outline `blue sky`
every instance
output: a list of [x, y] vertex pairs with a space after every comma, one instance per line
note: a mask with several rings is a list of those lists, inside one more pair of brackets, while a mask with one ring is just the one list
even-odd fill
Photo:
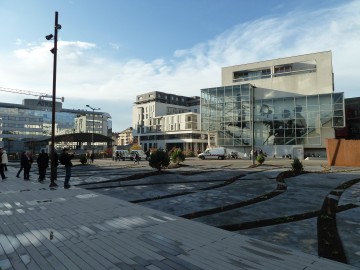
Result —
[[[52, 94], [52, 55], [49, 51], [54, 43], [45, 40], [44, 36], [53, 32], [55, 10], [59, 12], [59, 23], [63, 26], [59, 32], [57, 94], [65, 97], [64, 108], [85, 108], [86, 103], [112, 114], [114, 131], [120, 131], [132, 125], [132, 107], [136, 95], [154, 90], [189, 96], [200, 95], [201, 88], [221, 86], [221, 67], [321, 51], [332, 50], [336, 92], [345, 92], [346, 97], [358, 96], [359, 72], [360, 52], [360, 1], [332, 0], [305, 0], [301, 1], [259, 0], [248, 1], [236, 0], [172, 0], [110, 0], [106, 1], [74, 0], [69, 1], [35, 0], [31, 1], [15, 0], [0, 0], [1, 37], [0, 56], [0, 86]], [[0, 92], [0, 102], [19, 103], [29, 96]]]

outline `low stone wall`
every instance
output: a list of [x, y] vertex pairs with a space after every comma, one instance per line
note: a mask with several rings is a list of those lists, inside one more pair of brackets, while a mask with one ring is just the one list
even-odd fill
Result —
[[328, 165], [333, 166], [341, 166], [360, 167], [360, 140], [356, 140], [334, 139], [326, 139], [326, 146]]

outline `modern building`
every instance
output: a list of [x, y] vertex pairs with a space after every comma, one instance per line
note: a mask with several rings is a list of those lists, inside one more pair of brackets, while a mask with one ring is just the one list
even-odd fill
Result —
[[133, 120], [134, 140], [142, 146], [144, 150], [155, 148], [161, 148], [169, 150], [174, 147], [178, 147], [184, 150], [191, 150], [195, 152], [201, 151], [205, 149], [209, 143], [210, 139], [207, 132], [200, 131], [200, 99], [198, 96], [190, 97], [176, 95], [157, 91], [154, 91], [137, 96], [133, 108]]
[[335, 128], [341, 128], [345, 126], [344, 109], [344, 93], [334, 93], [334, 84], [331, 51], [322, 52], [277, 59], [222, 68], [222, 86], [204, 89], [201, 90], [201, 118], [202, 130], [216, 133], [216, 144], [232, 149], [241, 153], [248, 153], [254, 146], [255, 150], [262, 150], [273, 156], [291, 155], [300, 157], [313, 154], [325, 156], [326, 138], [335, 138]]
[[124, 146], [129, 145], [133, 143], [133, 128], [131, 127], [128, 128], [120, 132], [113, 134], [113, 139], [115, 143], [116, 146]]
[[[24, 150], [25, 142], [43, 140], [51, 137], [52, 117], [52, 101], [41, 99], [24, 99], [22, 104], [0, 103], [0, 140], [9, 152], [19, 152]], [[93, 133], [111, 137], [112, 131], [112, 125], [111, 116], [105, 112], [89, 111], [81, 109], [64, 109], [61, 102], [56, 102], [55, 127], [55, 135]], [[80, 146], [90, 149], [92, 142], [89, 138], [89, 141]], [[67, 146], [80, 147], [74, 141], [73, 143], [67, 142]], [[55, 146], [57, 148], [62, 147], [62, 142], [57, 142]]]
[[349, 98], [345, 99], [345, 107], [346, 125], [344, 128], [336, 129], [336, 138], [340, 139], [342, 138], [355, 140], [359, 140], [360, 138], [360, 99], [359, 97], [355, 97], [353, 98]]

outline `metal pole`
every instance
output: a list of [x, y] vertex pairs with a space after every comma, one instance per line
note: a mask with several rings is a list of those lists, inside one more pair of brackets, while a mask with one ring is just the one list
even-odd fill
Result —
[[93, 109], [93, 125], [92, 140], [92, 152], [94, 155], [94, 126], [95, 128], [94, 115], [95, 109]]
[[52, 107], [52, 123], [51, 144], [51, 172], [50, 187], [56, 187], [57, 185], [55, 182], [56, 177], [55, 164], [55, 124], [56, 102], [56, 84], [57, 62], [57, 49], [58, 27], [58, 13], [56, 10], [55, 15], [54, 36], [54, 48], [53, 55], [54, 53], [53, 68], [53, 76]]
[[155, 121], [155, 144], [156, 150], [158, 148], [157, 143], [157, 126], [156, 119], [154, 119]]
[[252, 120], [252, 164], [255, 165], [255, 154], [254, 156], [255, 148], [255, 119], [254, 121], [255, 115], [255, 92], [254, 90], [256, 87], [250, 84], [252, 96], [251, 99], [252, 107], [252, 113], [251, 111], [252, 117], [251, 116]]

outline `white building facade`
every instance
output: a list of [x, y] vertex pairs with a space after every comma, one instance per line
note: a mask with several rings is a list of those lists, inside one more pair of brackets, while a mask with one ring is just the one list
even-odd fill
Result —
[[208, 134], [200, 131], [200, 97], [187, 97], [156, 91], [137, 96], [133, 108], [133, 113], [132, 117], [133, 121], [134, 140], [136, 139], [145, 151], [154, 148], [160, 148], [169, 150], [174, 147], [178, 147], [184, 150], [190, 150], [195, 152], [202, 151], [208, 146]]

